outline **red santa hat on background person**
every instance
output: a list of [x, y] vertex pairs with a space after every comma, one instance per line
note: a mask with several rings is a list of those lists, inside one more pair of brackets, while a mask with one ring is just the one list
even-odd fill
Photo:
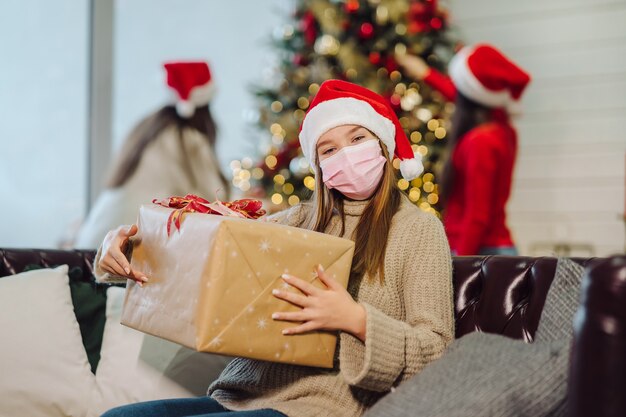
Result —
[[521, 112], [520, 98], [531, 79], [530, 75], [493, 46], [485, 44], [479, 44], [462, 48], [452, 59], [449, 66], [449, 74], [458, 91], [468, 98], [478, 103], [491, 108], [505, 108], [510, 114], [516, 114]]
[[215, 90], [208, 64], [202, 61], [178, 61], [176, 62], [168, 62], [163, 64], [167, 77], [167, 83], [174, 95], [174, 102], [178, 115], [184, 118], [189, 118], [193, 116], [197, 107], [204, 106], [210, 102]]
[[403, 177], [408, 180], [416, 179], [424, 170], [420, 153], [414, 153], [410, 143], [394, 111], [383, 97], [364, 87], [348, 82], [340, 80], [328, 80], [322, 83], [306, 114], [301, 127], [299, 138], [304, 156], [312, 167], [315, 163], [316, 146], [319, 139], [323, 134], [333, 128], [344, 125], [358, 125], [366, 128], [376, 135], [385, 145], [391, 158], [395, 155], [400, 159], [400, 170]]

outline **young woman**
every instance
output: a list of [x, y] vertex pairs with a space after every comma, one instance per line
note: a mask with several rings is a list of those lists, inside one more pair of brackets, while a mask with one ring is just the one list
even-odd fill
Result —
[[449, 100], [454, 100], [455, 108], [448, 145], [450, 153], [441, 177], [441, 196], [445, 207], [443, 220], [453, 253], [460, 255], [517, 254], [516, 250], [506, 222], [506, 204], [510, 195], [513, 171], [517, 150], [517, 133], [508, 116], [519, 111], [519, 100], [530, 79], [529, 75], [492, 46], [485, 45], [464, 48], [456, 54], [449, 66], [450, 79], [431, 68], [420, 57], [405, 55], [396, 58], [410, 76], [423, 80], [438, 90]]
[[221, 189], [224, 193], [221, 197], [228, 194], [228, 184], [220, 169], [214, 150], [216, 139], [216, 127], [208, 105], [214, 88], [208, 64], [204, 62], [172, 62], [164, 65], [167, 75], [167, 84], [173, 94], [173, 102], [146, 117], [133, 129], [114, 163], [107, 187], [99, 197], [77, 235], [74, 246], [81, 248], [97, 248], [107, 232], [121, 224], [129, 224], [135, 222], [139, 206], [150, 202], [155, 198], [165, 198], [174, 195], [198, 194], [209, 198]]
[[[106, 417], [145, 415], [176, 416], [281, 416], [298, 417], [319, 416], [356, 417], [361, 415], [381, 397], [441, 355], [454, 336], [450, 251], [441, 222], [435, 216], [420, 211], [396, 187], [397, 180], [391, 162], [394, 154], [401, 159], [401, 173], [410, 180], [422, 172], [421, 158], [414, 158], [409, 142], [393, 111], [382, 97], [362, 87], [344, 81], [330, 80], [322, 84], [304, 120], [300, 136], [303, 153], [316, 172], [316, 190], [311, 201], [272, 216], [273, 221], [352, 239], [356, 245], [349, 284], [346, 290], [318, 267], [316, 272], [327, 288], [318, 290], [297, 277], [283, 275], [285, 282], [301, 290], [301, 295], [275, 289], [274, 296], [301, 307], [299, 312], [275, 314], [271, 318], [295, 323], [284, 333], [288, 336], [318, 330], [339, 332], [337, 356], [332, 370], [235, 358], [209, 389], [209, 396], [197, 399], [165, 400], [120, 407], [105, 413]], [[122, 252], [128, 239], [138, 231], [134, 225], [109, 232], [96, 259], [96, 276], [105, 281], [111, 274], [149, 283], [149, 277], [140, 271], [133, 271]]]

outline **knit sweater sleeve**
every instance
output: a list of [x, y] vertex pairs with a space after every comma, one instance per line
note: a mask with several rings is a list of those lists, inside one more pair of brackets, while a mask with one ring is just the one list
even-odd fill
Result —
[[430, 68], [424, 79], [425, 82], [438, 91], [444, 96], [446, 100], [450, 101], [454, 101], [456, 97], [457, 92], [456, 87], [450, 77], [443, 74], [432, 68]]
[[400, 298], [404, 304], [405, 320], [394, 319], [371, 305], [362, 303], [366, 311], [366, 339], [365, 343], [347, 333], [341, 333], [340, 366], [341, 372], [348, 383], [369, 390], [383, 392], [416, 374], [427, 364], [441, 356], [446, 347], [453, 340], [454, 328], [450, 251], [442, 224], [435, 216], [427, 215], [407, 228], [404, 235], [406, 244], [402, 253], [404, 264], [398, 287], [401, 291]]
[[273, 214], [266, 216], [261, 220], [290, 226], [295, 227], [301, 227], [302, 223], [304, 222], [307, 211], [309, 209], [308, 205], [302, 203], [292, 207]]
[[[100, 268], [99, 264], [102, 254], [102, 244], [98, 249], [95, 257], [93, 263], [92, 271], [95, 278], [97, 282], [102, 283], [125, 283], [127, 280], [127, 278], [120, 276], [112, 274], [106, 272]], [[128, 245], [126, 253], [127, 258], [129, 258], [132, 251], [132, 245]]]

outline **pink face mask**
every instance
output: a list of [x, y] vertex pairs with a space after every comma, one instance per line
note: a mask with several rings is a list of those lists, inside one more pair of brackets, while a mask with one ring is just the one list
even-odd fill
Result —
[[379, 144], [377, 140], [369, 140], [357, 145], [346, 146], [330, 157], [320, 162], [323, 181], [329, 189], [336, 189], [347, 197], [356, 200], [363, 200], [369, 198], [375, 191], [381, 179], [386, 161]]

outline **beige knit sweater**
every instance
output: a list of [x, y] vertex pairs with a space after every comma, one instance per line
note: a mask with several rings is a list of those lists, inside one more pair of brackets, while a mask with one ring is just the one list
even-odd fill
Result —
[[[379, 278], [366, 276], [358, 282], [350, 282], [348, 290], [366, 309], [366, 343], [347, 333], [340, 333], [338, 354], [333, 370], [276, 363], [240, 358], [235, 358], [209, 388], [209, 394], [230, 410], [275, 409], [291, 417], [356, 417], [362, 414], [388, 391], [421, 370], [425, 365], [441, 356], [445, 348], [453, 339], [454, 331], [450, 249], [441, 223], [435, 216], [420, 211], [404, 197], [400, 208], [393, 218], [385, 258], [385, 283], [381, 284]], [[346, 201], [344, 207], [346, 215], [345, 238], [350, 238], [367, 203]], [[301, 225], [307, 206], [300, 205], [273, 216], [274, 221], [293, 226]], [[119, 278], [105, 273], [97, 266], [100, 255], [99, 250], [95, 262], [95, 274], [99, 281], [114, 281]], [[338, 216], [332, 220], [326, 233], [339, 236], [342, 228]]]
[[[441, 223], [435, 216], [420, 211], [404, 197], [400, 209], [393, 218], [385, 258], [385, 281], [383, 285], [378, 278], [365, 276], [360, 282], [350, 282], [348, 290], [366, 309], [366, 343], [347, 333], [341, 333], [339, 340], [339, 355], [332, 370], [238, 358], [233, 360], [209, 389], [209, 394], [228, 409], [241, 410], [268, 408], [277, 410], [290, 417], [337, 416], [346, 417], [359, 416], [393, 387], [420, 371], [425, 365], [441, 356], [445, 348], [453, 339], [454, 331], [450, 249]], [[344, 237], [350, 239], [367, 202], [345, 202], [346, 221]], [[300, 226], [307, 206], [300, 205], [275, 216], [276, 221], [293, 226]], [[338, 236], [342, 230], [338, 215], [332, 221], [326, 233]]]

